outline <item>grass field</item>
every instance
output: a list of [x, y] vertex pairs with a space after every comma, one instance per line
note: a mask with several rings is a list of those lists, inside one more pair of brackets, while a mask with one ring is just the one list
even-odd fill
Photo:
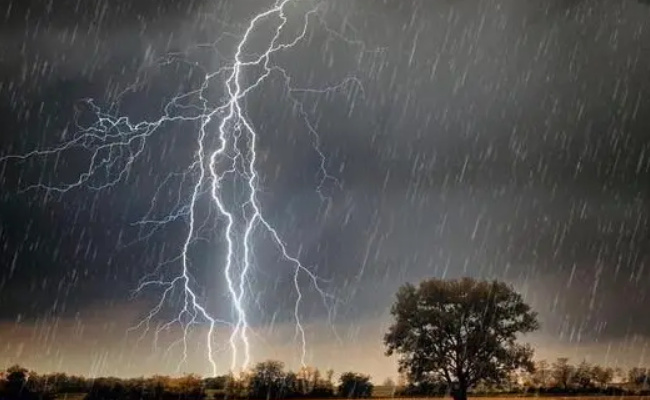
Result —
[[[634, 400], [650, 400], [650, 396], [543, 396], [549, 399], [558, 400], [611, 400], [617, 398], [617, 399]], [[527, 397], [519, 396], [500, 396], [490, 397], [480, 396], [473, 398], [484, 400], [531, 400], [531, 397], [538, 397], [536, 396], [531, 396]], [[57, 400], [83, 400], [85, 393], [69, 393], [57, 396]], [[391, 399], [395, 398], [378, 391], [373, 397], [374, 400]], [[427, 399], [422, 397], [399, 397], [400, 400], [422, 400]], [[205, 399], [209, 399], [213, 398], [213, 394], [209, 390]], [[444, 399], [439, 397], [431, 399]], [[322, 399], [325, 400], [332, 400], [331, 398], [329, 399]], [[469, 396], [470, 400], [473, 396]], [[317, 399], [309, 399], [312, 400], [319, 400]]]
[[67, 393], [63, 394], [57, 395], [57, 400], [83, 400], [85, 396], [85, 393]]

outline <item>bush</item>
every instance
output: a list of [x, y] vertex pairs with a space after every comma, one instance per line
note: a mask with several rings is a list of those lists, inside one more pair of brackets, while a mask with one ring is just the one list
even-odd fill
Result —
[[5, 378], [0, 387], [0, 399], [5, 400], [54, 400], [54, 395], [50, 391], [41, 390], [33, 385], [29, 384], [29, 372], [25, 369], [17, 365], [15, 365], [7, 369]]
[[370, 377], [366, 375], [350, 372], [348, 372], [341, 375], [340, 380], [340, 384], [338, 388], [338, 394], [340, 397], [351, 398], [364, 398], [371, 397], [373, 389], [373, 385], [370, 381]]

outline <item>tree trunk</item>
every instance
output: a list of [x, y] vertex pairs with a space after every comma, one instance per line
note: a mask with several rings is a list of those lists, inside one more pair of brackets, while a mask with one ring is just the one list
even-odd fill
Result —
[[454, 400], [467, 400], [467, 389], [468, 388], [463, 385], [459, 385], [451, 390], [451, 395]]

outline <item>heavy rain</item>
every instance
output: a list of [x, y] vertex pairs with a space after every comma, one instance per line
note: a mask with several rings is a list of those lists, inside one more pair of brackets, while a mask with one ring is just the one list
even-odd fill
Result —
[[[133, 0], [4, 0], [0, 4], [0, 369], [6, 370], [0, 398], [11, 398], [11, 378], [19, 365], [34, 375], [61, 373], [83, 377], [79, 391], [90, 399], [104, 399], [85, 379], [163, 376], [203, 379], [229, 376], [212, 396], [278, 398], [370, 395], [422, 394], [425, 383], [458, 400], [480, 390], [591, 390], [622, 395], [647, 391], [650, 378], [648, 298], [650, 246], [650, 3], [638, 0], [255, 0]], [[421, 329], [473, 320], [450, 312], [446, 302], [459, 307], [483, 292], [484, 316], [492, 312], [501, 283], [527, 313], [515, 337], [532, 351], [524, 355], [507, 334], [495, 342], [510, 343], [508, 363], [486, 349], [494, 344], [483, 335], [473, 357], [467, 326], [446, 353], [486, 359], [481, 373], [457, 360], [451, 378], [437, 356], [440, 340], [415, 348], [405, 326], [415, 329], [405, 310], [407, 293], [417, 297], [423, 313], [442, 307]], [[256, 371], [298, 370], [295, 393], [272, 388], [244, 393]], [[370, 390], [349, 393], [346, 378], [361, 380]], [[537, 366], [514, 380], [505, 378], [531, 362]], [[427, 362], [416, 361], [429, 350]]]

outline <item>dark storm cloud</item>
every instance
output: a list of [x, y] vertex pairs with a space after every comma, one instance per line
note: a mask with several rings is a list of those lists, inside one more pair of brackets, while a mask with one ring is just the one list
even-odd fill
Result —
[[[293, 251], [300, 249], [302, 259], [329, 280], [328, 288], [342, 300], [337, 312], [341, 321], [353, 322], [384, 314], [398, 284], [431, 276], [473, 275], [504, 278], [524, 289], [543, 315], [546, 335], [581, 329], [590, 340], [650, 334], [644, 308], [647, 298], [650, 228], [650, 111], [647, 43], [649, 8], [632, 1], [460, 1], [340, 2], [324, 8], [329, 27], [365, 43], [365, 47], [347, 43], [316, 27], [307, 43], [279, 58], [301, 85], [326, 86], [355, 73], [364, 87], [330, 96], [302, 98], [318, 128], [330, 171], [343, 183], [340, 190], [329, 181], [325, 188], [332, 201], [321, 202], [315, 190], [320, 159], [311, 148], [311, 138], [289, 102], [277, 105], [287, 95], [276, 81], [271, 81], [250, 100], [250, 117], [262, 129], [260, 166], [265, 189], [261, 195], [268, 213]], [[190, 68], [155, 69], [155, 61], [167, 52], [186, 50], [198, 42], [209, 42], [224, 29], [237, 33], [258, 2], [233, 3], [85, 2], [70, 2], [68, 7], [40, 2], [13, 2], [0, 32], [1, 110], [3, 155], [54, 142], [72, 121], [80, 98], [95, 97], [107, 102], [134, 80], [142, 85], [120, 108], [136, 119], [153, 116], [169, 96], [196, 85], [202, 71]], [[0, 237], [3, 286], [0, 295], [1, 317], [71, 314], [91, 303], [123, 303], [144, 273], [176, 251], [185, 231], [181, 222], [141, 243], [122, 248], [138, 231], [128, 225], [147, 212], [154, 189], [169, 172], [178, 172], [191, 157], [193, 138], [178, 133], [192, 130], [190, 125], [165, 129], [125, 185], [100, 194], [81, 190], [52, 199], [36, 193], [16, 194], [17, 189], [40, 179], [70, 180], [83, 158], [70, 160], [59, 177], [37, 163], [3, 164]], [[259, 305], [273, 304], [277, 310], [256, 310], [255, 321], [290, 320], [294, 296], [289, 266], [278, 261], [277, 251], [261, 236], [257, 253]], [[219, 243], [197, 249], [198, 280], [219, 282], [209, 295], [216, 299], [222, 283], [211, 265], [219, 264]], [[321, 321], [325, 314], [315, 293], [306, 291], [305, 319]], [[189, 52], [210, 65], [214, 53]]]
[[[415, 279], [447, 269], [451, 274], [478, 273], [533, 282], [534, 290], [562, 300], [545, 311], [548, 329], [566, 329], [555, 322], [569, 317], [573, 325], [602, 326], [599, 335], [648, 334], [648, 327], [620, 321], [621, 309], [633, 314], [644, 301], [648, 236], [648, 110], [650, 105], [643, 94], [650, 88], [640, 48], [647, 10], [631, 2], [555, 3], [540, 8], [527, 2], [494, 2], [430, 6], [402, 2], [398, 13], [378, 12], [388, 21], [378, 21], [384, 36], [404, 40], [389, 47], [381, 65], [365, 64], [366, 96], [350, 127], [330, 127], [326, 139], [337, 164], [345, 165], [346, 200], [339, 201], [342, 218], [329, 220], [320, 242], [338, 244], [327, 269], [339, 268], [354, 292], [363, 292], [355, 278], [359, 270], [348, 265], [363, 264], [369, 246], [375, 262], [365, 270], [365, 286], [382, 285], [391, 293], [397, 275]], [[391, 300], [367, 293], [366, 302], [352, 301], [361, 314]], [[414, 14], [427, 19], [427, 25], [410, 21]], [[574, 276], [570, 287], [557, 287]], [[343, 116], [345, 105], [334, 111]]]

